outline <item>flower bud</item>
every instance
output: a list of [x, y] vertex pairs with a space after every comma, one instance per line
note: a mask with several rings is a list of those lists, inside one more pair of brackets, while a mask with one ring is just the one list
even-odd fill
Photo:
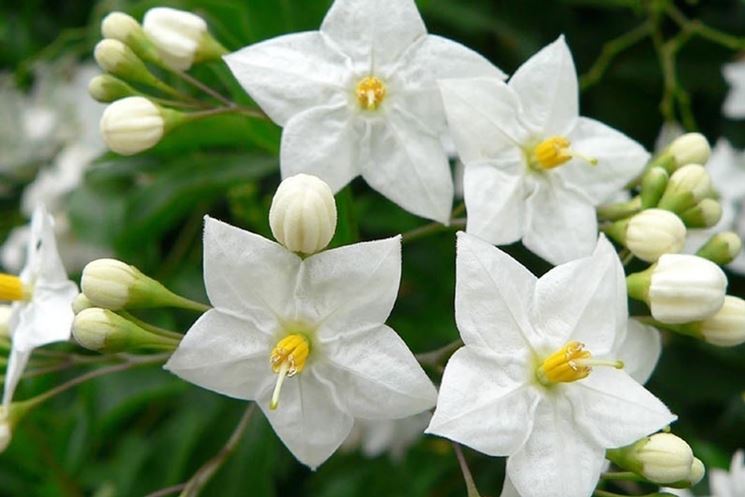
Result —
[[709, 198], [705, 198], [696, 205], [680, 214], [681, 218], [687, 227], [696, 228], [707, 228], [715, 226], [721, 219], [723, 210], [721, 204], [716, 200]]
[[209, 34], [206, 22], [200, 17], [192, 13], [167, 7], [159, 7], [148, 10], [143, 19], [143, 27], [145, 32], [155, 45], [162, 60], [166, 66], [174, 70], [181, 71], [188, 70], [194, 62], [216, 59], [228, 52]]
[[696, 327], [700, 337], [708, 343], [721, 347], [731, 347], [736, 346], [745, 342], [745, 300], [732, 296], [726, 296], [723, 304], [720, 310], [712, 316], [694, 325]]
[[682, 221], [673, 213], [659, 209], [647, 209], [626, 221], [625, 246], [637, 257], [648, 262], [655, 262], [662, 254], [679, 252], [685, 245], [686, 229]]
[[688, 479], [690, 486], [696, 485], [698, 483], [702, 480], [706, 473], [706, 469], [702, 461], [694, 456], [694, 461], [693, 461]]
[[74, 314], [79, 314], [83, 310], [93, 307], [95, 307], [90, 300], [86, 297], [84, 293], [81, 293], [73, 300], [72, 307]]
[[710, 176], [703, 166], [696, 164], [688, 164], [675, 171], [671, 176], [665, 191], [657, 207], [679, 213], [683, 212], [699, 203], [703, 199], [709, 197], [713, 193]]
[[715, 235], [710, 238], [703, 247], [698, 250], [696, 255], [702, 257], [720, 265], [725, 265], [730, 263], [738, 256], [742, 249], [742, 242], [739, 236], [733, 232], [723, 232]]
[[670, 145], [668, 150], [673, 156], [678, 167], [682, 167], [691, 164], [706, 164], [709, 159], [711, 153], [711, 149], [708, 140], [700, 133], [687, 133], [675, 139]]
[[161, 108], [146, 98], [137, 96], [122, 99], [111, 104], [105, 109], [100, 122], [100, 130], [105, 142], [110, 149], [122, 155], [132, 155], [148, 149], [156, 145], [162, 138], [166, 130], [166, 120]]
[[691, 475], [691, 471], [694, 460], [693, 452], [688, 444], [680, 438], [670, 433], [657, 433], [641, 440], [630, 446], [619, 449], [608, 450], [608, 458], [620, 467], [636, 473], [650, 481], [657, 484], [669, 484], [687, 480]]
[[662, 167], [655, 166], [650, 168], [645, 174], [642, 180], [640, 197], [642, 209], [646, 209], [656, 207], [666, 188], [669, 178], [668, 172]]
[[3, 453], [7, 448], [9, 446], [12, 439], [12, 428], [11, 423], [6, 412], [6, 407], [0, 405], [0, 453]]
[[332, 239], [336, 228], [337, 214], [334, 196], [329, 186], [317, 177], [304, 174], [298, 174], [282, 181], [274, 196], [269, 214], [270, 227], [275, 238], [289, 250], [306, 254], [312, 254], [324, 249]]
[[164, 85], [147, 68], [140, 58], [126, 45], [121, 41], [114, 39], [104, 39], [97, 44], [94, 51], [94, 56], [99, 66], [106, 72], [125, 80], [132, 81], [159, 88]]
[[156, 63], [160, 62], [157, 52], [152, 42], [148, 39], [139, 23], [132, 17], [127, 14], [120, 12], [112, 12], [103, 19], [101, 26], [101, 31], [104, 38], [114, 39], [120, 41], [128, 46], [143, 60]]
[[715, 264], [698, 256], [674, 254], [665, 254], [660, 257], [658, 262], [643, 272], [630, 274], [627, 278], [627, 285], [630, 297], [644, 301], [650, 306], [652, 316], [658, 321], [668, 324], [678, 324], [707, 319], [720, 310], [723, 304], [727, 286], [727, 278], [721, 269]]
[[0, 305], [0, 338], [8, 338], [10, 335], [10, 331], [9, 326], [12, 309], [10, 305]]
[[98, 308], [88, 308], [77, 314], [73, 322], [72, 329], [73, 336], [78, 343], [85, 348], [98, 352], [113, 353], [142, 349], [174, 349], [179, 344], [175, 340], [149, 332], [110, 310]]
[[89, 82], [88, 90], [91, 97], [100, 102], [107, 103], [131, 96], [139, 95], [139, 92], [123, 81], [109, 74], [103, 74], [95, 77]]

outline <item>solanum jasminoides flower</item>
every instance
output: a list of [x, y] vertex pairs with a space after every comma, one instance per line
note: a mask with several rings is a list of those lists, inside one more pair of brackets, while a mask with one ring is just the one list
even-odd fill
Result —
[[447, 158], [440, 141], [447, 125], [436, 80], [444, 78], [486, 76], [501, 80], [503, 73], [478, 54], [458, 43], [428, 34], [413, 0], [336, 0], [327, 14], [319, 31], [286, 35], [247, 47], [224, 58], [241, 85], [275, 122], [284, 128], [281, 146], [281, 165], [283, 178], [302, 172], [320, 177], [336, 192], [360, 174], [373, 188], [403, 208], [420, 216], [447, 223], [453, 198], [453, 184]]
[[725, 116], [736, 119], [745, 118], [745, 61], [740, 61], [724, 65], [722, 71], [725, 79], [731, 87], [729, 92], [723, 105], [723, 112]]
[[12, 341], [12, 348], [5, 378], [5, 385], [3, 395], [3, 405], [8, 406], [33, 349], [49, 343], [67, 340], [70, 336], [73, 317], [72, 304], [78, 292], [77, 285], [68, 279], [57, 249], [54, 233], [54, 221], [44, 207], [38, 207], [32, 217], [26, 264], [19, 276], [0, 274], [0, 300], [13, 301], [9, 325], [9, 330]]
[[586, 256], [592, 252], [597, 234], [595, 206], [607, 200], [643, 169], [649, 155], [638, 143], [597, 121], [579, 116], [577, 78], [571, 53], [561, 37], [526, 61], [506, 84], [495, 78], [466, 78], [439, 81], [446, 113], [459, 154], [465, 165], [464, 192], [468, 215], [467, 231], [495, 244], [506, 244], [521, 240], [534, 253], [555, 264]]
[[399, 237], [347, 246], [315, 254], [303, 259], [275, 242], [206, 217], [204, 244], [204, 275], [208, 296], [214, 308], [206, 312], [190, 329], [165, 367], [185, 380], [231, 397], [256, 401], [283, 442], [299, 460], [313, 469], [325, 461], [346, 438], [356, 417], [370, 420], [402, 418], [434, 407], [436, 390], [404, 343], [392, 329], [383, 324], [392, 309], [398, 290], [401, 266]]
[[427, 432], [456, 440], [488, 455], [508, 457], [506, 473], [522, 497], [589, 497], [593, 492], [603, 464], [606, 449], [626, 446], [677, 419], [664, 405], [625, 371], [626, 367], [642, 377], [648, 375], [648, 368], [633, 364], [649, 362], [649, 358], [641, 341], [658, 339], [654, 334], [628, 334], [626, 291], [622, 265], [608, 240], [601, 238], [592, 256], [558, 266], [539, 279], [502, 251], [471, 235], [459, 233], [456, 269], [456, 321], [465, 346], [456, 352], [446, 366], [437, 407]]

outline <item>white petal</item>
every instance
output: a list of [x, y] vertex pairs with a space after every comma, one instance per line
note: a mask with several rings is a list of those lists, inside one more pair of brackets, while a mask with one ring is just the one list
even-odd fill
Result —
[[335, 42], [345, 54], [351, 58], [359, 69], [376, 73], [397, 60], [410, 45], [426, 35], [426, 28], [413, 0], [379, 0], [372, 2], [365, 0], [336, 0], [328, 12], [321, 26], [321, 32]]
[[423, 217], [447, 224], [449, 221], [453, 198], [453, 183], [448, 159], [442, 147], [440, 138], [417, 119], [397, 109], [387, 114], [385, 121], [371, 123], [369, 131], [370, 160], [362, 160], [362, 175], [370, 186], [406, 210]]
[[296, 315], [287, 317], [318, 324], [317, 337], [323, 343], [337, 339], [345, 340], [346, 336], [380, 325], [388, 318], [397, 297], [400, 280], [401, 264], [401, 240], [399, 235], [388, 239], [359, 243], [321, 252], [306, 259], [302, 264], [296, 292]]
[[360, 161], [359, 137], [353, 126], [351, 116], [346, 105], [334, 107], [317, 107], [295, 115], [286, 125], [283, 131], [280, 155], [280, 163], [283, 179], [301, 173], [312, 174], [324, 180], [334, 192], [339, 191], [360, 173], [359, 165]]
[[540, 323], [542, 336], [546, 340], [547, 352], [552, 352], [572, 339], [584, 343], [589, 351], [595, 355], [606, 353], [612, 348], [617, 335], [624, 333], [627, 325], [627, 292], [623, 267], [613, 247], [605, 237], [600, 236], [593, 256], [577, 260], [555, 267], [538, 280], [535, 291], [534, 312], [534, 322]]
[[745, 117], [745, 63], [740, 62], [734, 63], [723, 65], [723, 75], [726, 81], [730, 84], [731, 88], [727, 96], [723, 105], [723, 112], [725, 116], [735, 119]]
[[507, 475], [505, 475], [502, 491], [499, 497], [521, 497], [515, 488], [511, 481]]
[[258, 330], [268, 333], [275, 332], [279, 316], [288, 314], [293, 304], [292, 299], [301, 259], [281, 246], [258, 235], [245, 231], [206, 216], [204, 238], [204, 276], [206, 289], [211, 303], [215, 308], [235, 314], [252, 321]]
[[316, 106], [337, 104], [346, 101], [345, 89], [350, 83], [348, 79], [350, 74], [347, 58], [331, 47], [319, 32], [306, 32], [282, 36], [249, 46], [223, 58], [236, 78], [247, 92], [276, 123], [283, 125], [295, 114]]
[[324, 360], [314, 367], [316, 374], [334, 384], [346, 411], [354, 417], [369, 419], [382, 419], [401, 418], [419, 413], [434, 406], [437, 398], [437, 391], [402, 339], [389, 327], [381, 325], [362, 333], [344, 335], [332, 343], [324, 344], [320, 352], [324, 355]]
[[13, 335], [13, 346], [19, 350], [26, 351], [51, 343], [69, 340], [74, 314], [72, 310], [72, 303], [78, 294], [78, 289], [74, 282], [69, 281], [53, 285], [39, 284], [34, 290], [32, 301], [19, 305], [18, 320]]
[[624, 371], [641, 384], [646, 383], [654, 370], [660, 356], [662, 347], [660, 331], [651, 326], [645, 325], [634, 319], [629, 319], [627, 330], [624, 339], [618, 346], [616, 353], [618, 359], [624, 361]]
[[649, 154], [640, 144], [618, 131], [592, 119], [580, 117], [576, 126], [569, 135], [572, 149], [589, 158], [597, 159], [597, 165], [590, 165], [584, 160], [577, 158], [557, 169], [557, 173], [564, 179], [565, 184], [587, 198], [590, 203], [596, 205], [605, 201], [624, 188], [626, 184], [640, 174], [649, 158]]
[[440, 88], [449, 126], [461, 159], [467, 163], [499, 157], [507, 149], [520, 150], [520, 146], [527, 138], [527, 132], [517, 118], [521, 111], [517, 95], [510, 87], [497, 78], [474, 78], [470, 79], [448, 79], [439, 81]]
[[328, 459], [350, 433], [354, 419], [337, 405], [333, 386], [316, 377], [311, 370], [307, 370], [286, 380], [281, 392], [279, 405], [275, 411], [268, 408], [272, 391], [269, 391], [257, 402], [280, 439], [300, 462], [314, 469]]
[[547, 177], [553, 173], [549, 172], [543, 177], [537, 178], [534, 191], [526, 200], [526, 225], [523, 242], [526, 247], [549, 262], [559, 264], [589, 255], [595, 246], [597, 235], [597, 223], [595, 209], [587, 200], [575, 193], [566, 189], [555, 177]]
[[256, 329], [252, 323], [227, 314], [215, 308], [204, 313], [190, 328], [178, 347], [164, 367], [186, 381], [227, 396], [248, 400], [255, 400], [272, 387], [276, 379], [270, 364], [270, 355], [274, 343], [271, 337]]
[[541, 402], [536, 411], [533, 431], [522, 449], [507, 459], [507, 474], [517, 490], [522, 497], [587, 497], [591, 495], [597, 483], [603, 465], [605, 452], [603, 448], [588, 440], [578, 431], [573, 421], [571, 407], [563, 396], [554, 396], [552, 401]]
[[530, 321], [529, 308], [535, 285], [536, 278], [518, 262], [499, 249], [471, 235], [460, 232], [457, 241], [455, 305], [455, 315], [458, 328], [465, 343], [476, 347], [487, 348], [501, 355], [525, 354], [531, 346], [530, 341], [535, 333]]
[[668, 425], [678, 418], [663, 403], [623, 371], [605, 367], [596, 367], [588, 377], [567, 387], [566, 394], [571, 401], [575, 420], [580, 429], [597, 444], [605, 448], [616, 448], [627, 445]]
[[572, 55], [562, 35], [555, 41], [543, 48], [527, 60], [510, 78], [509, 85], [518, 94], [523, 107], [525, 119], [535, 131], [545, 134], [565, 136], [572, 128], [578, 115], [578, 83]]
[[451, 439], [491, 456], [504, 456], [512, 454], [522, 447], [533, 428], [533, 414], [540, 400], [540, 395], [529, 383], [525, 364], [506, 356], [499, 357], [480, 352], [470, 347], [463, 347], [450, 358], [444, 373], [436, 410], [426, 432]]
[[512, 148], [505, 151], [499, 158], [492, 161], [471, 163], [465, 168], [464, 179], [464, 194], [468, 214], [467, 221], [467, 232], [496, 245], [513, 243], [522, 237], [525, 205], [525, 192], [523, 174], [524, 163], [520, 153], [517, 149]]
[[3, 397], [3, 406], [8, 407], [11, 403], [16, 389], [31, 355], [31, 350], [23, 351], [19, 350], [14, 347], [11, 351], [8, 359], [8, 363], [5, 375]]
[[49, 284], [60, 284], [68, 281], [67, 274], [59, 254], [56, 241], [54, 220], [43, 205], [39, 205], [34, 211], [31, 222], [31, 236], [28, 243], [26, 264], [21, 274], [21, 279], [27, 283], [42, 281]]

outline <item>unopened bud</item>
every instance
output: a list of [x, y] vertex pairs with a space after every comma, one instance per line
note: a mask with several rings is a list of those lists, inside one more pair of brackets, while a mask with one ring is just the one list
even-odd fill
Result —
[[82, 311], [75, 317], [72, 327], [72, 335], [78, 343], [85, 348], [98, 352], [115, 353], [144, 349], [160, 349], [173, 350], [178, 345], [177, 341], [147, 331], [130, 321], [110, 310], [98, 308], [90, 308]]
[[742, 249], [742, 242], [740, 237], [734, 232], [722, 232], [711, 237], [704, 246], [699, 249], [696, 255], [702, 257], [720, 265], [725, 265], [731, 263], [740, 253]]
[[721, 219], [723, 210], [721, 204], [716, 200], [709, 198], [705, 198], [696, 205], [680, 214], [681, 218], [687, 227], [694, 228], [707, 228], [715, 226]]
[[218, 59], [228, 51], [209, 34], [206, 22], [200, 17], [192, 13], [167, 7], [159, 7], [148, 10], [143, 19], [143, 27], [145, 32], [156, 47], [161, 59], [167, 67], [179, 71], [187, 70], [196, 62]]
[[107, 103], [131, 96], [140, 95], [137, 91], [125, 82], [109, 74], [104, 74], [94, 77], [90, 82], [88, 88], [89, 94], [96, 100], [103, 103]]
[[669, 484], [686, 480], [690, 477], [694, 458], [691, 448], [684, 440], [670, 433], [657, 433], [641, 440], [630, 446], [618, 449], [608, 450], [608, 458], [620, 467], [633, 472], [656, 484]]
[[94, 56], [99, 66], [105, 71], [124, 80], [131, 81], [155, 87], [161, 87], [162, 83], [149, 71], [143, 62], [129, 47], [119, 40], [113, 39], [104, 39], [97, 44], [94, 51]]
[[695, 457], [693, 461], [688, 479], [690, 486], [696, 485], [698, 483], [702, 480], [706, 473], [706, 469], [705, 466], [701, 460]]
[[669, 180], [665, 191], [657, 207], [679, 213], [693, 207], [705, 198], [712, 196], [713, 192], [710, 175], [703, 166], [696, 164], [689, 164], [679, 169], [672, 174]]
[[10, 444], [12, 437], [12, 427], [10, 421], [7, 416], [5, 407], [0, 407], [0, 453], [4, 452]]
[[708, 140], [700, 133], [694, 133], [685, 134], [675, 139], [670, 145], [668, 150], [673, 156], [678, 167], [682, 167], [691, 164], [707, 164], [711, 153], [711, 149]]
[[664, 192], [669, 180], [669, 174], [664, 168], [655, 166], [648, 170], [645, 174], [642, 180], [640, 197], [642, 209], [647, 209], [656, 207]]
[[682, 221], [673, 213], [659, 209], [647, 209], [626, 220], [616, 222], [615, 225], [620, 225], [621, 235], [619, 241], [625, 245], [636, 257], [648, 262], [656, 262], [662, 254], [679, 252], [685, 245], [686, 229]]
[[736, 346], [745, 342], [745, 300], [732, 296], [725, 296], [724, 303], [719, 311], [711, 317], [693, 325], [696, 329], [702, 339], [711, 344], [721, 347], [731, 347]]
[[7, 305], [0, 305], [0, 338], [8, 338], [10, 334], [9, 324], [12, 311], [11, 306]]
[[337, 214], [334, 196], [329, 186], [325, 182], [314, 176], [303, 174], [298, 174], [282, 181], [274, 196], [269, 214], [270, 227], [275, 238], [289, 250], [306, 254], [312, 254], [324, 249], [332, 239], [336, 228]]
[[156, 63], [161, 62], [153, 43], [148, 39], [139, 23], [132, 17], [127, 14], [120, 12], [112, 12], [103, 19], [101, 26], [101, 31], [104, 38], [114, 39], [120, 41], [128, 46], [143, 60]]
[[81, 293], [73, 300], [72, 307], [74, 314], [79, 314], [83, 310], [93, 307], [95, 307], [91, 301], [86, 297], [84, 293]]
[[168, 128], [168, 118], [177, 115], [174, 111], [166, 112], [147, 98], [136, 96], [122, 99], [112, 103], [105, 109], [100, 122], [100, 131], [107, 146], [113, 151], [123, 155], [132, 155], [148, 149], [154, 146], [161, 140]]

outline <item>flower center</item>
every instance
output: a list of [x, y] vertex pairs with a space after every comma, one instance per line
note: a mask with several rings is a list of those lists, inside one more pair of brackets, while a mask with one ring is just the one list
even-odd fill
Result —
[[28, 289], [24, 287], [23, 283], [19, 277], [12, 275], [0, 273], [0, 301], [16, 301], [25, 300], [30, 297], [30, 293]]
[[620, 369], [624, 366], [622, 361], [616, 361], [592, 359], [591, 353], [584, 349], [584, 344], [576, 341], [570, 341], [557, 351], [546, 358], [536, 370], [536, 377], [541, 384], [548, 386], [558, 383], [565, 383], [577, 381], [587, 377], [592, 372], [592, 366], [607, 366]]
[[562, 136], [552, 136], [535, 145], [530, 153], [529, 161], [532, 168], [540, 170], [550, 170], [562, 165], [575, 157], [585, 160], [588, 164], [593, 166], [597, 164], [597, 159], [580, 154], [571, 148], [571, 142], [566, 138]]
[[363, 110], [375, 110], [380, 106], [386, 95], [387, 91], [386, 87], [382, 80], [374, 76], [367, 76], [360, 80], [356, 86], [355, 93], [358, 103]]
[[277, 380], [270, 404], [270, 409], [274, 410], [278, 407], [280, 392], [285, 379], [294, 376], [303, 371], [308, 356], [310, 352], [310, 344], [308, 340], [304, 335], [295, 333], [288, 335], [278, 342], [272, 351], [270, 358], [270, 364], [273, 372], [278, 375]]

